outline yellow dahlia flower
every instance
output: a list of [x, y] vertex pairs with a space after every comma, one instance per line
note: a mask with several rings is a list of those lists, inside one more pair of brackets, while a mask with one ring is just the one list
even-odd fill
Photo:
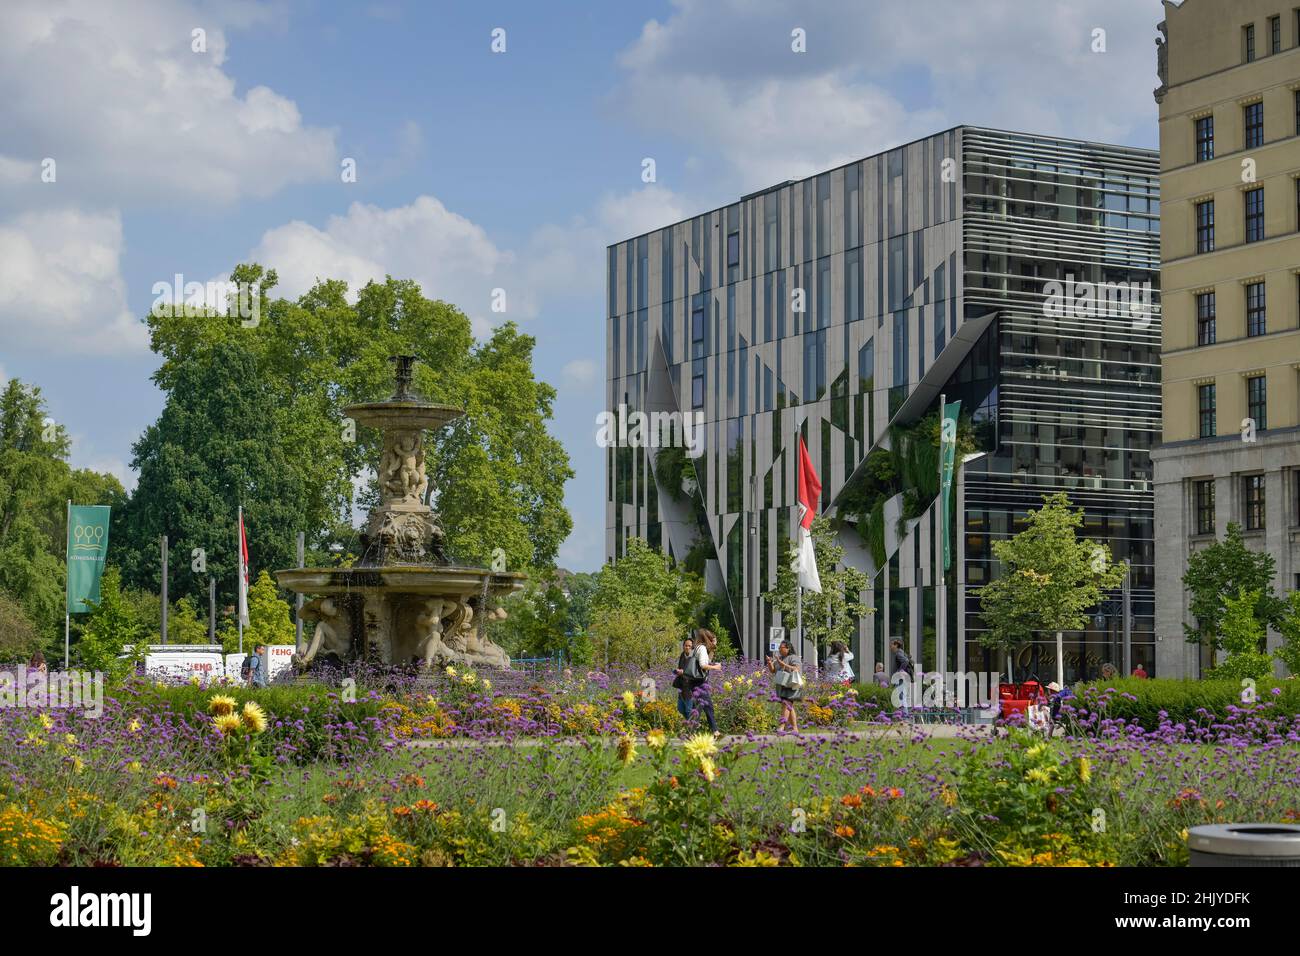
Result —
[[214, 730], [223, 737], [238, 731], [242, 725], [240, 718], [232, 713], [223, 713], [215, 716], [213, 720], [214, 724]]
[[717, 753], [715, 738], [711, 733], [701, 733], [690, 738], [685, 745], [685, 751], [688, 757], [698, 763], [702, 763], [706, 759]]
[[216, 716], [232, 714], [237, 706], [237, 702], [234, 698], [224, 695], [216, 695], [209, 699], [209, 712]]
[[243, 722], [248, 729], [259, 734], [265, 731], [268, 723], [265, 711], [256, 703], [252, 701], [247, 701], [244, 706], [242, 712]]
[[648, 732], [646, 736], [646, 742], [649, 747], [654, 750], [661, 750], [667, 743], [667, 734], [661, 729], [657, 728]]
[[635, 741], [631, 736], [624, 736], [620, 738], [617, 749], [618, 756], [624, 766], [631, 764], [635, 759], [637, 752]]

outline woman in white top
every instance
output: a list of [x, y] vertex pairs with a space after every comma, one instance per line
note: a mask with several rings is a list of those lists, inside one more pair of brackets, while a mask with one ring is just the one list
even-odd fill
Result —
[[831, 646], [831, 652], [826, 661], [827, 674], [831, 680], [842, 683], [852, 683], [855, 675], [849, 664], [854, 658], [853, 654], [844, 643], [836, 641]]
[[695, 645], [694, 654], [701, 678], [693, 685], [694, 710], [702, 712], [706, 718], [712, 733], [717, 734], [717, 727], [711, 695], [707, 681], [709, 671], [721, 671], [721, 665], [712, 662], [712, 654], [716, 651], [717, 639], [713, 632], [706, 628], [698, 628], [695, 632]]

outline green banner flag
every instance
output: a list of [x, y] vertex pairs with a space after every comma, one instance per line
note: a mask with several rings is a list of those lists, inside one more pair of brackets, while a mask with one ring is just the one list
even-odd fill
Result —
[[944, 404], [940, 440], [942, 468], [941, 479], [941, 527], [943, 546], [943, 559], [945, 571], [951, 567], [951, 544], [948, 532], [949, 499], [954, 471], [957, 436], [957, 427], [961, 403], [959, 399], [958, 401]]
[[110, 506], [70, 505], [68, 512], [66, 611], [70, 614], [83, 613], [91, 610], [86, 601], [98, 602], [100, 598], [100, 586], [108, 547]]

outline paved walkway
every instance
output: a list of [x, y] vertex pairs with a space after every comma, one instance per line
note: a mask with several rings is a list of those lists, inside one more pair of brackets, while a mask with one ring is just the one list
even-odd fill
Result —
[[[987, 725], [912, 724], [874, 725], [851, 731], [835, 732], [821, 730], [797, 734], [766, 734], [749, 737], [742, 735], [723, 735], [717, 739], [722, 746], [749, 743], [804, 743], [822, 740], [843, 739], [857, 740], [872, 739], [914, 739], [919, 736], [929, 739], [951, 739], [976, 736], [985, 737], [993, 735], [995, 728]], [[520, 737], [511, 739], [494, 737], [483, 740], [460, 738], [413, 740], [405, 744], [409, 747], [538, 746], [546, 742], [574, 746], [583, 745], [593, 738], [570, 737], [560, 738], [542, 738]], [[684, 743], [678, 738], [670, 738], [670, 743], [676, 745]], [[638, 743], [644, 743], [644, 733], [637, 736]], [[610, 737], [601, 739], [611, 743], [618, 738]]]

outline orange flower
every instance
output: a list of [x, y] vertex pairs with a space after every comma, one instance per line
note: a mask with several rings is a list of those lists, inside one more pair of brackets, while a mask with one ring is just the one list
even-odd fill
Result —
[[842, 797], [840, 801], [842, 805], [852, 808], [858, 808], [863, 805], [863, 801], [860, 795], [855, 794], [851, 794]]
[[674, 774], [670, 779], [669, 783], [671, 788], [676, 789], [679, 784], [678, 778]]
[[859, 793], [870, 798], [874, 798], [877, 795], [875, 790], [869, 786], [863, 786], [859, 791]]
[[396, 816], [408, 816], [411, 812], [411, 807], [407, 806], [397, 806], [392, 809], [392, 813]]
[[852, 826], [845, 825], [841, 825], [836, 827], [834, 831], [837, 836], [844, 838], [850, 838], [854, 836], [856, 831]]
[[154, 781], [154, 785], [163, 789], [177, 789], [178, 783], [175, 778], [169, 775], [164, 774], [156, 777]]
[[403, 785], [410, 787], [423, 787], [425, 784], [425, 779], [421, 776], [413, 773], [405, 775], [402, 779]]
[[903, 792], [900, 788], [892, 787], [885, 791], [886, 796], [890, 799], [898, 799], [903, 796]]
[[437, 803], [426, 799], [422, 799], [411, 805], [411, 809], [418, 811], [431, 813], [437, 810]]

